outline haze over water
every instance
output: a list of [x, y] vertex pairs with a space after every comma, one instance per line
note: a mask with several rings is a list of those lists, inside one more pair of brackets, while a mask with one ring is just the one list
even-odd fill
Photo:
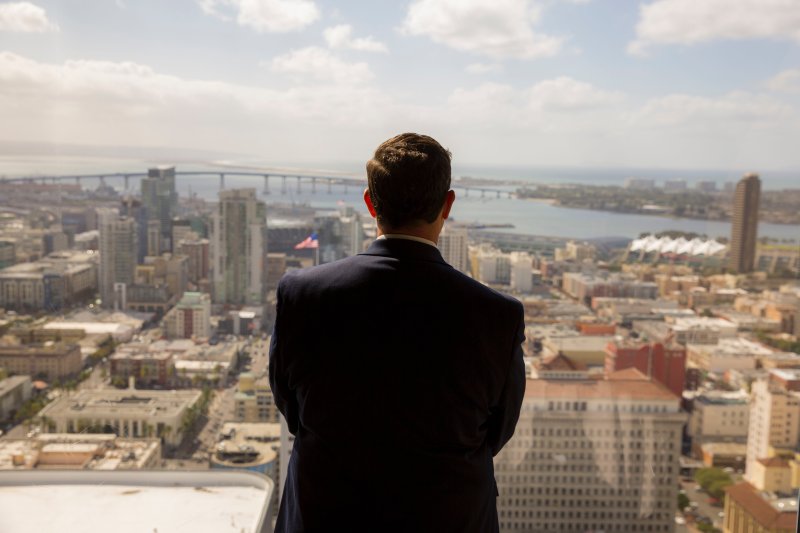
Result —
[[[482, 199], [476, 190], [466, 197], [460, 189], [452, 217], [457, 221], [487, 224], [513, 224], [514, 228], [502, 228], [497, 231], [558, 237], [585, 239], [608, 237], [634, 238], [645, 232], [676, 230], [704, 234], [710, 237], [730, 237], [730, 226], [728, 222], [681, 219], [667, 217], [606, 212], [558, 207], [544, 202], [503, 198], [497, 200], [492, 193]], [[568, 183], [602, 185], [622, 185], [625, 178], [633, 176], [651, 178], [660, 183], [667, 179], [685, 179], [689, 185], [699, 180], [715, 180], [720, 189], [726, 181], [735, 181], [739, 177], [733, 172], [716, 172], [712, 171], [605, 169], [455, 167], [454, 179], [462, 176], [533, 183]], [[159, 164], [174, 164], [178, 170], [212, 169], [216, 171], [233, 170], [239, 166], [235, 161], [200, 163], [195, 160], [157, 161], [132, 158], [66, 156], [6, 156], [0, 156], [0, 176], [62, 175], [131, 172], [142, 173], [147, 167]], [[335, 187], [330, 195], [324, 182], [317, 185], [316, 193], [312, 194], [310, 184], [304, 183], [298, 194], [295, 181], [289, 180], [286, 193], [281, 195], [280, 178], [270, 178], [270, 195], [263, 197], [266, 202], [307, 204], [322, 209], [336, 209], [342, 201], [365, 214], [360, 189]], [[180, 195], [186, 197], [190, 192], [208, 200], [215, 200], [219, 189], [218, 177], [179, 177], [177, 185]], [[800, 241], [800, 226], [759, 223], [759, 236]], [[766, 189], [796, 188], [800, 185], [794, 172], [769, 172], [761, 175]], [[226, 188], [249, 187], [263, 188], [263, 178], [226, 176]], [[319, 173], [338, 172], [358, 175], [359, 171], [354, 164], [335, 163], [311, 170]], [[241, 167], [250, 170], [267, 167], [266, 161], [242, 161]], [[138, 193], [138, 180], [131, 181], [131, 188]], [[300, 165], [281, 165], [300, 171]], [[120, 182], [108, 181], [111, 185], [122, 188]], [[88, 180], [83, 187], [95, 186]]]

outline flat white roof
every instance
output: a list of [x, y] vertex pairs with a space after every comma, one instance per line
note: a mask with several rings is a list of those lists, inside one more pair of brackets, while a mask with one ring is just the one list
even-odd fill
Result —
[[[165, 472], [27, 471], [6, 472], [0, 479], [0, 531], [36, 531], [40, 533], [104, 533], [112, 529], [115, 533], [167, 532], [174, 533], [263, 533], [269, 530], [269, 504], [273, 495], [274, 483], [266, 477], [247, 472]], [[48, 511], [42, 513], [43, 503]]]
[[44, 325], [44, 329], [83, 329], [88, 335], [97, 334], [101, 334], [122, 335], [132, 333], [133, 327], [121, 323], [87, 322], [53, 321]]

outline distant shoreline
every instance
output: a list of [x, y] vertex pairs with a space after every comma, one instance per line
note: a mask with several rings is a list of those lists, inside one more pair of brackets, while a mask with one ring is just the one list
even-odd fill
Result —
[[[704, 222], [720, 222], [731, 223], [730, 217], [722, 218], [706, 218], [687, 216], [677, 216], [667, 211], [639, 210], [621, 210], [592, 208], [584, 206], [563, 204], [558, 199], [542, 198], [517, 198], [521, 200], [547, 204], [556, 207], [560, 208], [581, 210], [594, 212], [649, 216], [667, 218], [678, 220], [690, 220]], [[777, 220], [766, 220], [762, 217], [759, 217], [759, 222], [788, 226], [797, 226], [798, 224], [794, 222]]]

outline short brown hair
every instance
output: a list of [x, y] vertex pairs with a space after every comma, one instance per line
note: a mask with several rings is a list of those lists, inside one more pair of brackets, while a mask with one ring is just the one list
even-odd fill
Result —
[[386, 228], [402, 228], [422, 221], [430, 223], [435, 221], [443, 205], [451, 183], [451, 153], [429, 136], [412, 133], [403, 133], [384, 142], [376, 149], [374, 157], [366, 164], [369, 194], [376, 212], [378, 224]]

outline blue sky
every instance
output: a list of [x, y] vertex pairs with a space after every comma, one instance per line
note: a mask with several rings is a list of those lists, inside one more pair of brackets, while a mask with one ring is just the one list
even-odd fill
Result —
[[440, 0], [324, 2], [317, 0], [85, 0], [80, 2], [35, 0], [0, 4], [0, 140], [199, 149], [256, 157], [267, 162], [321, 164], [364, 160], [380, 141], [400, 131], [427, 132], [439, 138], [462, 164], [531, 166], [692, 168], [741, 170], [800, 169], [800, 116], [800, 3], [796, 0], [498, 0]]

